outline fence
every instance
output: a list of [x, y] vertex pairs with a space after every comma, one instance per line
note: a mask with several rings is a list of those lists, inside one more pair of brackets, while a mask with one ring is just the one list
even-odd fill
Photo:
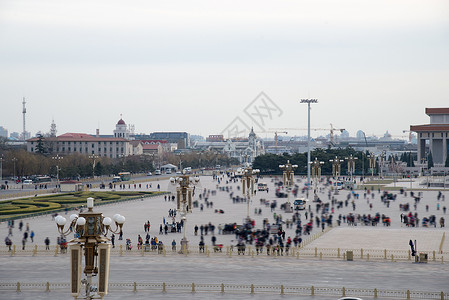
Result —
[[[441, 291], [437, 292], [433, 291], [390, 290], [371, 288], [366, 289], [358, 288], [334, 287], [298, 286], [272, 285], [238, 284], [231, 284], [217, 283], [213, 284], [195, 283], [146, 283], [134, 282], [124, 283], [109, 283], [109, 292], [132, 293], [150, 291], [158, 291], [164, 293], [196, 293], [196, 292], [209, 293], [261, 294], [295, 295], [310, 296], [330, 296], [343, 297], [348, 296], [359, 297], [390, 298], [413, 299], [449, 299], [449, 293]], [[49, 282], [41, 283], [32, 283], [16, 282], [14, 283], [0, 283], [0, 291], [7, 291], [23, 292], [28, 291], [38, 291], [43, 292], [60, 291], [69, 292], [69, 283], [53, 283]]]
[[[186, 252], [178, 246], [174, 249], [170, 246], [165, 246], [161, 247], [148, 245], [143, 245], [139, 250], [136, 246], [129, 250], [123, 245], [119, 245], [111, 250], [111, 255], [116, 256], [174, 256], [176, 255], [212, 257], [229, 257], [256, 258], [261, 259], [265, 258], [278, 259], [336, 259], [347, 260], [346, 253], [351, 250], [353, 260], [380, 261], [392, 262], [401, 261], [411, 261], [415, 259], [411, 254], [410, 250], [367, 249], [335, 248], [324, 248], [292, 247], [283, 249], [275, 247], [267, 248], [268, 247], [258, 248], [251, 246], [242, 247], [232, 246], [225, 246], [221, 247], [209, 245], [203, 247], [195, 246], [189, 246]], [[8, 246], [1, 245], [0, 250], [0, 256], [49, 256], [66, 255], [64, 249], [54, 245], [48, 248], [44, 245], [26, 246], [24, 251], [21, 245], [12, 245], [10, 251]], [[427, 251], [420, 251], [428, 255], [428, 262], [443, 263], [448, 261], [449, 252]]]

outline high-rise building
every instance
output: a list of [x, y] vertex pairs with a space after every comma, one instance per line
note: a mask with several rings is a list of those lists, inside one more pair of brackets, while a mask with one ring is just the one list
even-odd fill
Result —
[[8, 136], [8, 130], [5, 128], [1, 126], [0, 127], [0, 137], [4, 137], [7, 138]]

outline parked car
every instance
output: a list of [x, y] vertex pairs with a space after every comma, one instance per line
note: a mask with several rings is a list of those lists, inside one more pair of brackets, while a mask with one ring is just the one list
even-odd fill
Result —
[[153, 173], [149, 172], [148, 171], [147, 176], [152, 176], [152, 174]]

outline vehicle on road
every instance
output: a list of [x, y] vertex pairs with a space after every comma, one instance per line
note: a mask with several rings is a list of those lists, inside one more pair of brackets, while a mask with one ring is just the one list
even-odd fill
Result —
[[295, 199], [294, 203], [295, 209], [296, 210], [305, 210], [306, 208], [307, 199], [303, 198], [297, 198], [299, 199]]
[[152, 176], [153, 175], [152, 172], [149, 172], [148, 171], [147, 176]]
[[268, 187], [267, 183], [258, 183], [258, 191], [265, 191], [269, 188]]
[[118, 177], [119, 175], [121, 179], [121, 181], [129, 181], [131, 178], [131, 173], [129, 172], [122, 172], [118, 173]]
[[33, 183], [33, 181], [29, 179], [27, 179], [23, 181], [23, 184], [26, 185], [32, 185]]
[[161, 170], [155, 170], [154, 173], [154, 175], [161, 175]]

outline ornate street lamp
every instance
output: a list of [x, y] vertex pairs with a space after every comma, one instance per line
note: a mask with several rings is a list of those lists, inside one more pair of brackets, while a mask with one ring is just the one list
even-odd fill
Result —
[[373, 152], [369, 152], [371, 153], [368, 155], [369, 162], [369, 166], [371, 170], [371, 173], [373, 179], [373, 177], [375, 167], [376, 157]]
[[59, 161], [63, 159], [63, 157], [60, 157], [58, 154], [55, 156], [51, 158], [56, 161], [56, 165], [57, 177], [57, 188], [60, 188], [59, 175], [60, 168], [59, 167]]
[[188, 248], [188, 241], [186, 237], [187, 219], [187, 213], [192, 211], [193, 205], [192, 201], [193, 197], [193, 186], [199, 183], [200, 180], [198, 176], [193, 176], [185, 174], [179, 176], [170, 178], [170, 183], [173, 185], [180, 185], [176, 188], [177, 200], [177, 210], [181, 210], [181, 202], [182, 206], [181, 218], [183, 221], [183, 237], [181, 241], [181, 253], [187, 254]]
[[248, 167], [244, 169], [244, 173], [242, 177], [242, 194], [246, 196], [247, 206], [247, 218], [248, 222], [250, 220], [249, 209], [250, 198], [254, 195], [255, 179], [253, 175], [259, 174], [260, 170], [256, 169], [252, 169], [252, 167]]
[[318, 182], [321, 176], [321, 165], [325, 164], [323, 163], [325, 162], [319, 161], [316, 157], [315, 160], [309, 163], [311, 165], [312, 169], [312, 176], [314, 179], [314, 191], [315, 195], [316, 193]]
[[350, 175], [351, 181], [351, 185], [353, 181], [353, 175], [355, 172], [355, 160], [359, 159], [357, 157], [353, 157], [352, 153], [349, 157], [345, 157], [345, 158], [348, 162], [348, 174]]
[[292, 212], [292, 210], [290, 202], [290, 196], [291, 188], [294, 182], [294, 170], [299, 166], [297, 165], [292, 165], [289, 160], [288, 160], [286, 165], [279, 165], [279, 169], [283, 170], [283, 179], [284, 185], [288, 186], [287, 187], [288, 201], [288, 211], [285, 212]]
[[99, 156], [95, 154], [91, 154], [93, 155], [89, 155], [89, 159], [92, 159], [93, 160], [92, 171], [92, 178], [95, 178], [95, 171], [96, 159], [100, 157]]
[[339, 159], [338, 156], [335, 156], [335, 158], [331, 160], [328, 161], [332, 163], [332, 173], [334, 178], [336, 179], [340, 176], [341, 172], [341, 162], [343, 162], [343, 160]]
[[[61, 235], [66, 236], [71, 233], [75, 233], [76, 238], [70, 241], [71, 273], [71, 294], [75, 299], [79, 299], [81, 292], [81, 282], [86, 287], [81, 299], [102, 299], [108, 293], [108, 279], [109, 271], [110, 241], [107, 237], [108, 232], [119, 234], [122, 233], [122, 227], [125, 221], [125, 217], [119, 214], [115, 214], [112, 219], [108, 217], [104, 217], [101, 212], [93, 212], [94, 198], [87, 198], [87, 205], [88, 211], [77, 215], [73, 213], [70, 217], [70, 225], [66, 230], [65, 227], [67, 220], [61, 216], [57, 216], [55, 220], [58, 230]], [[83, 251], [85, 265], [84, 270], [85, 278], [81, 280], [81, 271]], [[98, 275], [98, 286], [92, 285], [92, 277]], [[110, 229], [114, 219], [115, 225], [115, 230]]]

